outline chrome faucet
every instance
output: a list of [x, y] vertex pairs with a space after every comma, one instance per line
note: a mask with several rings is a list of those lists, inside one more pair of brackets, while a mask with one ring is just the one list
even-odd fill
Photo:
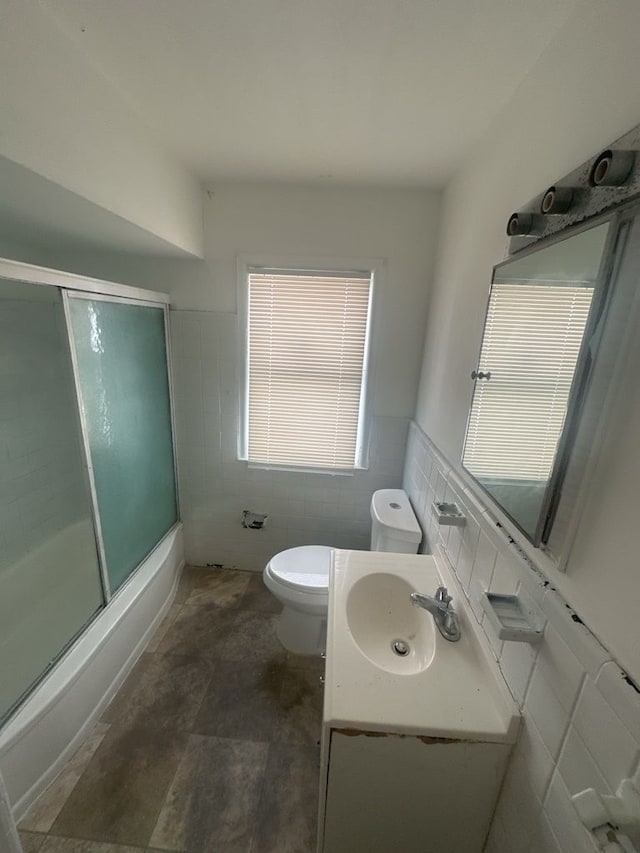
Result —
[[411, 603], [426, 610], [433, 615], [437, 627], [444, 638], [450, 641], [455, 642], [459, 640], [461, 635], [457, 614], [451, 606], [452, 599], [446, 587], [439, 586], [434, 597], [421, 593], [414, 592], [410, 594]]

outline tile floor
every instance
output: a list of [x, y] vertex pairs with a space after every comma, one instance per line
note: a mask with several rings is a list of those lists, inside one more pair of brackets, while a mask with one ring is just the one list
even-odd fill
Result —
[[282, 650], [274, 633], [278, 604], [263, 586], [261, 576], [239, 571], [185, 568], [175, 603], [138, 663], [81, 748], [21, 821], [20, 832], [25, 853], [134, 853], [138, 851], [187, 851], [191, 853], [312, 853], [315, 839], [322, 694], [320, 660], [293, 657]]

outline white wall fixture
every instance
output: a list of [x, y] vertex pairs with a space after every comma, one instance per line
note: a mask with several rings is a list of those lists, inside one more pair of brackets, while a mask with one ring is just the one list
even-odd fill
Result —
[[519, 596], [488, 592], [483, 595], [482, 604], [485, 613], [497, 637], [502, 641], [524, 642], [532, 644], [539, 643], [543, 636], [543, 629], [539, 626], [544, 624], [544, 617], [533, 606], [526, 607]]
[[464, 526], [466, 520], [464, 515], [455, 503], [442, 502], [432, 502], [432, 512], [436, 519], [439, 525], [452, 526]]
[[513, 238], [510, 245], [510, 253], [514, 253], [540, 239], [558, 233], [569, 226], [584, 222], [607, 211], [638, 198], [640, 194], [640, 172], [637, 155], [640, 150], [640, 126], [636, 126], [615, 141], [598, 155], [587, 160], [509, 217], [506, 230], [507, 235]]
[[626, 835], [629, 842], [640, 843], [640, 765], [632, 778], [622, 780], [614, 795], [602, 794], [593, 788], [588, 788], [572, 796], [572, 801], [581, 820], [588, 829], [612, 829], [617, 841], [621, 841], [618, 835]]

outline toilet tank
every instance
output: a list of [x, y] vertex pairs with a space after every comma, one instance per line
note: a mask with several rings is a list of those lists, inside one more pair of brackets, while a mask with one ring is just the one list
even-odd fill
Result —
[[416, 554], [422, 538], [422, 532], [411, 506], [408, 496], [402, 489], [384, 489], [374, 492], [371, 502], [371, 517], [372, 525], [370, 550], [375, 551]]

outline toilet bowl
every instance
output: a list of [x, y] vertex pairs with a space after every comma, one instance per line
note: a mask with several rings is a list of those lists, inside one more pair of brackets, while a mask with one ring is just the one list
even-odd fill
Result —
[[278, 637], [283, 646], [289, 651], [300, 654], [318, 654], [324, 649], [328, 603], [328, 583], [332, 548], [326, 546], [309, 545], [291, 548], [276, 554], [265, 567], [263, 577], [265, 585], [284, 605], [278, 624]]
[[[269, 561], [262, 574], [266, 586], [283, 605], [278, 624], [278, 638], [287, 651], [299, 654], [319, 654], [325, 650], [329, 578], [332, 547], [319, 545], [306, 545], [288, 549], [277, 554]], [[416, 553], [423, 536], [405, 491], [397, 489], [376, 490], [371, 499], [371, 550], [401, 553]]]

